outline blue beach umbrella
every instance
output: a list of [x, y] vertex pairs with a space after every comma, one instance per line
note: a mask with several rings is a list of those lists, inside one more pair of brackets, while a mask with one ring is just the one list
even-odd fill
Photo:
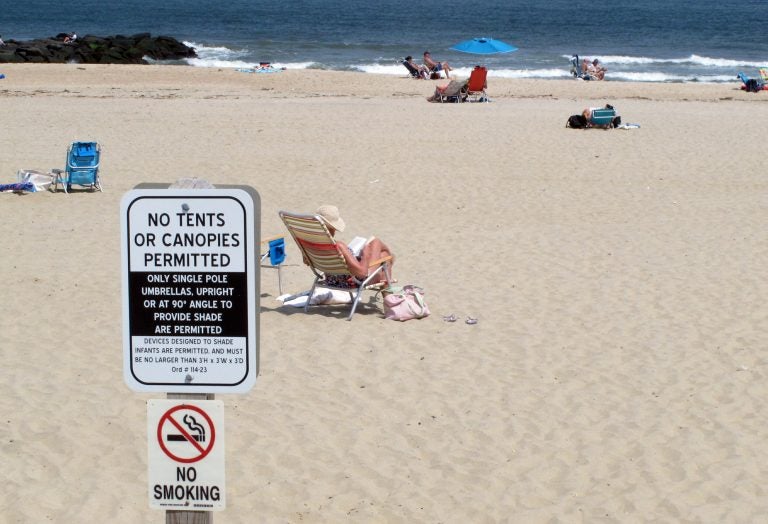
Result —
[[505, 53], [516, 51], [519, 49], [500, 40], [484, 37], [478, 37], [458, 43], [449, 49], [467, 53], [483, 55]]

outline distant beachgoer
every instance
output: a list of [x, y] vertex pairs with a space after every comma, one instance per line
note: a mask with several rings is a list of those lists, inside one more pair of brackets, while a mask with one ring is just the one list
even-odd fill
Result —
[[589, 69], [590, 73], [594, 76], [599, 80], [603, 80], [607, 69], [600, 64], [598, 59], [594, 59]]
[[77, 37], [76, 33], [73, 32], [64, 37], [63, 43], [74, 43], [77, 38]]
[[0, 37], [0, 46], [4, 46], [5, 44], [3, 40], [2, 39], [1, 34]]
[[449, 79], [450, 75], [449, 73], [452, 69], [447, 62], [441, 62], [433, 60], [429, 51], [425, 51], [423, 55], [423, 60], [424, 64], [430, 72], [437, 72], [444, 71], [447, 79]]
[[582, 75], [594, 80], [603, 80], [607, 69], [603, 67], [597, 58], [591, 61], [587, 58], [584, 58], [581, 63], [581, 69]]
[[430, 76], [427, 68], [425, 65], [418, 65], [413, 61], [413, 57], [409, 55], [405, 57], [405, 61], [417, 72], [419, 78], [426, 79]]

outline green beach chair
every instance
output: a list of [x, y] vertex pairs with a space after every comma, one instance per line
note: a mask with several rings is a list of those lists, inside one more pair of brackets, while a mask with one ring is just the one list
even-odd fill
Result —
[[591, 115], [588, 124], [589, 127], [601, 127], [607, 129], [614, 128], [617, 116], [616, 111], [610, 104], [603, 108], [593, 108], [591, 111]]

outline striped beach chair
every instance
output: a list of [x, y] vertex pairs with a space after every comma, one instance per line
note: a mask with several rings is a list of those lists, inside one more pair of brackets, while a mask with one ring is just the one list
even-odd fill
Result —
[[318, 215], [304, 215], [280, 211], [279, 215], [299, 248], [305, 261], [309, 266], [315, 276], [304, 310], [307, 311], [314, 292], [318, 286], [326, 288], [348, 291], [353, 304], [347, 320], [351, 320], [354, 314], [364, 290], [381, 291], [378, 287], [371, 285], [374, 280], [378, 280], [381, 272], [387, 277], [387, 281], [391, 281], [388, 264], [393, 257], [389, 256], [372, 262], [369, 267], [369, 274], [363, 279], [356, 277], [350, 270], [341, 252], [341, 247], [337, 244], [324, 223]]

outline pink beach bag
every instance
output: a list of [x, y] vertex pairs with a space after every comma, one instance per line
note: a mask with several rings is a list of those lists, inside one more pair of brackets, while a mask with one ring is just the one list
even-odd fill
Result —
[[388, 319], [402, 321], [424, 318], [430, 314], [429, 309], [424, 299], [424, 292], [422, 288], [412, 285], [406, 285], [401, 288], [389, 288], [384, 297], [384, 304], [385, 318]]

